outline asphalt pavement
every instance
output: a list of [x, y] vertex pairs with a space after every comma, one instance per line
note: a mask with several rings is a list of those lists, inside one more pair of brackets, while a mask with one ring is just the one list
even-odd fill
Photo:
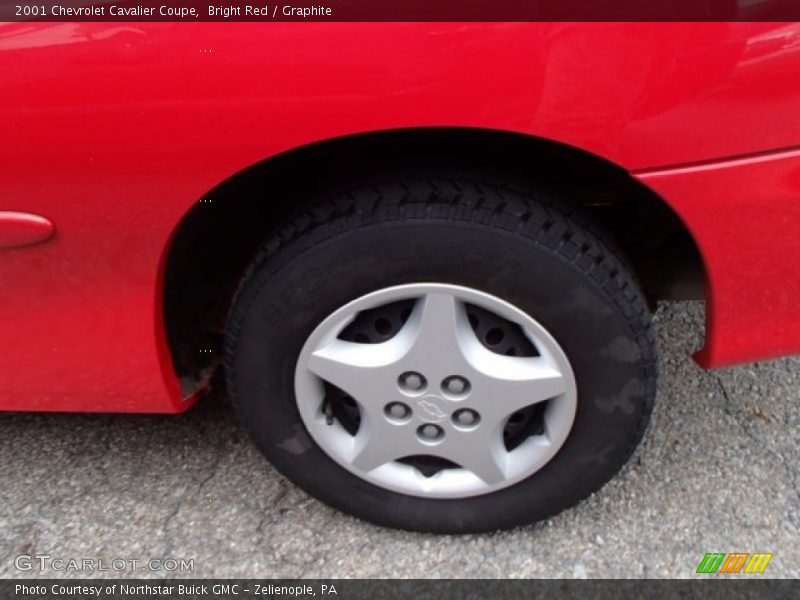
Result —
[[[706, 552], [767, 552], [775, 554], [762, 577], [800, 577], [800, 358], [784, 359], [706, 373], [689, 359], [702, 340], [702, 303], [678, 303], [662, 306], [656, 316], [661, 350], [661, 381], [654, 417], [640, 449], [618, 477], [580, 505], [542, 523], [504, 533], [461, 536], [425, 535], [379, 528], [340, 513], [311, 498], [282, 478], [263, 460], [240, 429], [225, 399], [210, 397], [182, 416], [28, 414], [0, 414], [0, 577], [146, 576], [151, 577], [691, 577]], [[77, 572], [69, 559], [102, 561], [107, 571]], [[51, 556], [29, 560], [18, 556]], [[151, 558], [167, 563], [147, 565]]]

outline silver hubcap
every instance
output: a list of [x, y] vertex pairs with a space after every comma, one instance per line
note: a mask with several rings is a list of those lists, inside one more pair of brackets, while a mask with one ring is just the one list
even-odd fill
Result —
[[[415, 496], [455, 498], [485, 494], [521, 481], [543, 467], [563, 445], [573, 424], [577, 401], [576, 383], [567, 357], [549, 333], [529, 315], [497, 297], [461, 286], [421, 283], [386, 288], [352, 301], [325, 319], [308, 338], [300, 354], [295, 375], [296, 400], [302, 419], [315, 441], [331, 458], [356, 475], [380, 487]], [[342, 332], [362, 314], [399, 301], [412, 301], [409, 313], [388, 340], [377, 343], [362, 343], [341, 339]], [[479, 337], [468, 315], [468, 307], [478, 307], [518, 329], [535, 350], [531, 356], [508, 356], [494, 351]], [[358, 425], [347, 428], [333, 413], [325, 397], [332, 386], [351, 399], [357, 408]], [[507, 427], [519, 415], [540, 408], [541, 426], [513, 446], [506, 443]], [[444, 466], [432, 473], [415, 466], [414, 460], [438, 460]]]

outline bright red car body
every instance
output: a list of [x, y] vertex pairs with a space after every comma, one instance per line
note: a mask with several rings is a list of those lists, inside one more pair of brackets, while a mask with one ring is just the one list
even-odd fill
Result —
[[163, 297], [165, 267], [176, 228], [209, 192], [247, 168], [297, 148], [363, 133], [428, 128], [504, 131], [565, 144], [620, 166], [659, 196], [685, 223], [702, 255], [705, 268], [708, 321], [707, 340], [698, 360], [706, 368], [800, 352], [800, 55], [800, 25], [775, 23], [492, 23], [488, 24], [208, 23], [11, 23], [0, 25], [1, 122], [0, 169], [0, 410], [179, 412], [192, 403], [180, 389], [165, 331]]

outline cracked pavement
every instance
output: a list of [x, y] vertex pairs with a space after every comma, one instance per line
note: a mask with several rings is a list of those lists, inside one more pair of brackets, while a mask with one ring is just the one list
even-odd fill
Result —
[[221, 399], [208, 398], [182, 416], [0, 414], [0, 577], [75, 577], [76, 573], [15, 569], [14, 557], [21, 554], [48, 554], [55, 558], [134, 559], [162, 558], [194, 559], [194, 572], [103, 572], [93, 576], [220, 577], [692, 577], [705, 552], [774, 552], [764, 577], [800, 577], [800, 435], [800, 358], [790, 358], [705, 373], [688, 356], [701, 344], [703, 304], [687, 302], [663, 305], [656, 316], [662, 359], [656, 412], [641, 447], [616, 479], [575, 508], [534, 526], [491, 535], [437, 536], [381, 529], [334, 511], [301, 492], [270, 468], [239, 429], [230, 408]]

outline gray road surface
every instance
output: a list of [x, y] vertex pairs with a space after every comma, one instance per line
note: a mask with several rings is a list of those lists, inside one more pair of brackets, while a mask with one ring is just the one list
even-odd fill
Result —
[[[704, 552], [771, 552], [775, 555], [764, 576], [800, 577], [800, 434], [800, 359], [788, 359], [706, 373], [688, 359], [702, 335], [702, 306], [694, 302], [663, 306], [657, 317], [662, 354], [662, 378], [655, 415], [643, 444], [619, 477], [579, 506], [539, 525], [493, 535], [435, 536], [381, 529], [341, 514], [305, 495], [277, 474], [259, 455], [240, 430], [224, 401], [207, 401], [182, 416], [66, 415], [3, 414], [0, 423], [0, 577], [43, 576], [38, 570], [17, 572], [13, 561], [19, 554], [48, 554], [55, 558], [126, 559], [181, 558], [194, 560], [194, 572], [126, 572], [127, 576], [278, 577], [691, 577]], [[47, 571], [46, 577], [75, 574]]]

